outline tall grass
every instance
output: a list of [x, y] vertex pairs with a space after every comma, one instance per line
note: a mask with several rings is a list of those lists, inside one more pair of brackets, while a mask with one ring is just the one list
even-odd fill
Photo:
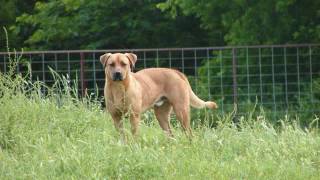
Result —
[[[42, 82], [32, 82], [18, 74], [10, 73], [4, 74], [0, 72], [0, 179], [318, 179], [320, 175], [320, 136], [317, 128], [301, 129], [299, 125], [285, 117], [281, 120], [281, 126], [275, 127], [267, 122], [263, 113], [240, 118], [240, 122], [236, 126], [232, 121], [232, 113], [221, 116], [206, 117], [216, 123], [216, 128], [211, 128], [207, 125], [193, 126], [194, 137], [191, 142], [179, 128], [174, 128], [175, 139], [168, 139], [161, 130], [153, 116], [146, 115], [147, 121], [141, 124], [138, 139], [130, 138], [124, 143], [114, 129], [109, 115], [102, 109], [98, 100], [89, 97], [79, 98], [75, 89], [70, 86], [66, 77], [60, 76], [52, 72], [57, 82], [51, 87], [46, 87]], [[312, 126], [316, 126], [319, 119], [315, 119]], [[127, 130], [129, 125], [125, 119]]]

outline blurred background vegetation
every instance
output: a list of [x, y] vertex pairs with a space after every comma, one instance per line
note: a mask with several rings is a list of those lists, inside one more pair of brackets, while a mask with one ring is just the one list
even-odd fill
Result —
[[[312, 0], [214, 0], [207, 1], [191, 0], [83, 0], [45, 0], [41, 1], [31, 0], [27, 1], [19, 0], [0, 0], [0, 26], [5, 26], [9, 31], [10, 42], [13, 47], [31, 50], [84, 49], [148, 48], [169, 47], [211, 46], [234, 45], [271, 44], [300, 43], [309, 43], [320, 42], [320, 1]], [[5, 39], [3, 33], [1, 33], [1, 44]], [[0, 46], [1, 50], [4, 50], [4, 46]]]
[[[257, 45], [315, 43], [320, 43], [320, 1], [314, 0], [212, 0], [208, 1], [200, 0], [70, 0], [44, 0], [40, 1], [34, 0], [25, 1], [19, 0], [0, 0], [0, 25], [8, 28], [11, 47], [27, 50], [113, 49], [187, 47], [241, 45]], [[198, 84], [201, 88], [198, 92], [199, 96], [204, 97], [208, 95], [207, 79], [208, 63], [218, 66], [222, 63], [226, 65], [221, 69], [210, 69], [211, 76], [219, 77], [223, 74], [232, 74], [232, 70], [218, 55], [212, 52], [212, 58], [200, 60], [198, 71]], [[311, 71], [315, 75], [308, 86], [299, 86], [304, 93], [308, 94], [304, 99], [304, 103], [314, 99], [319, 105], [320, 79], [320, 63], [314, 63]], [[263, 68], [259, 73], [257, 57], [250, 57], [249, 64], [254, 68], [250, 69], [250, 74], [270, 73], [271, 69]], [[296, 103], [290, 105], [293, 111], [300, 113], [307, 110], [320, 108], [308, 103], [302, 104]], [[232, 104], [232, 98], [224, 99], [219, 97], [220, 89], [211, 90], [213, 98], [217, 97], [219, 103], [227, 103]], [[248, 98], [239, 99], [240, 103], [248, 104], [248, 109], [252, 109], [257, 97], [252, 96]], [[284, 81], [282, 77], [276, 77], [277, 82], [276, 91], [280, 93], [285, 91]], [[5, 51], [5, 34], [0, 32], [0, 51]], [[281, 64], [275, 67], [275, 73], [282, 73], [284, 68]], [[306, 65], [299, 68], [301, 72], [310, 72], [310, 67]], [[319, 47], [317, 51], [313, 51], [314, 57], [313, 62], [316, 62], [319, 55]], [[288, 97], [293, 101], [300, 102], [300, 97], [295, 95]], [[288, 76], [287, 82], [296, 82], [298, 77]], [[294, 63], [287, 71], [295, 73], [297, 68]], [[247, 82], [247, 77], [239, 77], [238, 82], [243, 84]], [[247, 62], [239, 57], [238, 64], [244, 67]], [[247, 87], [254, 93], [260, 91], [259, 87]], [[259, 79], [253, 78], [249, 81], [253, 84], [259, 84]], [[264, 106], [267, 110], [274, 111], [274, 105]], [[273, 82], [271, 76], [263, 81], [268, 84]], [[220, 80], [216, 78], [209, 83], [213, 84], [219, 84]], [[305, 113], [300, 115], [311, 118], [315, 114]], [[232, 79], [224, 79], [224, 84], [232, 84]], [[282, 62], [284, 56], [280, 55], [275, 61]], [[247, 92], [246, 88], [239, 88], [238, 93]], [[238, 69], [239, 73], [246, 73], [246, 68]], [[263, 92], [272, 92], [271, 88], [264, 88]], [[301, 77], [301, 81], [309, 82], [310, 79]], [[277, 100], [282, 101], [285, 93], [282, 93], [282, 97], [278, 96]], [[277, 108], [283, 112], [289, 106]], [[232, 87], [224, 91], [232, 94]], [[190, 82], [194, 84], [193, 76], [189, 76]], [[308, 54], [310, 49], [299, 52]], [[307, 61], [309, 57], [305, 56], [300, 59]], [[265, 50], [261, 52], [267, 54], [271, 50]], [[315, 94], [310, 94], [310, 88], [314, 90]], [[288, 57], [288, 61], [296, 61], [292, 58]], [[296, 86], [287, 91], [295, 91]], [[247, 112], [247, 109], [242, 109], [241, 112]], [[238, 52], [240, 56], [246, 52]], [[226, 111], [232, 111], [232, 106]], [[263, 62], [270, 65], [270, 61]]]

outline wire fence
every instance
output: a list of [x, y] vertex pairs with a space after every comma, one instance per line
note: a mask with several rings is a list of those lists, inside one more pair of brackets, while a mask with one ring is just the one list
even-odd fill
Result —
[[[55, 82], [49, 68], [50, 67], [60, 74], [68, 74], [71, 79], [78, 81], [79, 91], [83, 95], [87, 93], [93, 93], [102, 95], [104, 84], [104, 74], [102, 66], [99, 61], [99, 57], [106, 52], [132, 52], [138, 55], [138, 60], [134, 71], [152, 67], [165, 67], [177, 69], [186, 74], [189, 79], [194, 91], [203, 99], [212, 99], [219, 103], [221, 113], [231, 111], [236, 105], [239, 112], [245, 112], [252, 108], [252, 104], [258, 104], [269, 110], [274, 116], [278, 113], [302, 113], [319, 114], [320, 108], [319, 104], [320, 94], [320, 44], [301, 44], [295, 45], [238, 46], [230, 47], [173, 48], [149, 49], [128, 49], [106, 50], [79, 50], [47, 51], [31, 51], [22, 53], [22, 59], [17, 68], [17, 72], [24, 73], [27, 71], [26, 61], [31, 65], [32, 79], [42, 81], [49, 85]], [[8, 53], [0, 52], [0, 71], [5, 72], [8, 70]]]

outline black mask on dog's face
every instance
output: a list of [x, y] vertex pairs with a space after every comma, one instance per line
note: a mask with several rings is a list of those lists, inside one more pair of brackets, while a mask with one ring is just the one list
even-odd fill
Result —
[[121, 72], [117, 72], [113, 73], [113, 75], [112, 77], [113, 81], [122, 81], [123, 80], [123, 76], [122, 76]]

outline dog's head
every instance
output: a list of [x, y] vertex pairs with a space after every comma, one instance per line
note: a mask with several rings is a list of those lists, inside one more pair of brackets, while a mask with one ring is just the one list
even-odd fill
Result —
[[100, 57], [100, 61], [102, 64], [104, 68], [106, 77], [107, 78], [113, 81], [122, 81], [128, 77], [128, 75], [133, 68], [137, 60], [137, 56], [135, 54], [131, 53], [117, 53], [113, 54], [111, 53], [107, 53], [101, 56]]

